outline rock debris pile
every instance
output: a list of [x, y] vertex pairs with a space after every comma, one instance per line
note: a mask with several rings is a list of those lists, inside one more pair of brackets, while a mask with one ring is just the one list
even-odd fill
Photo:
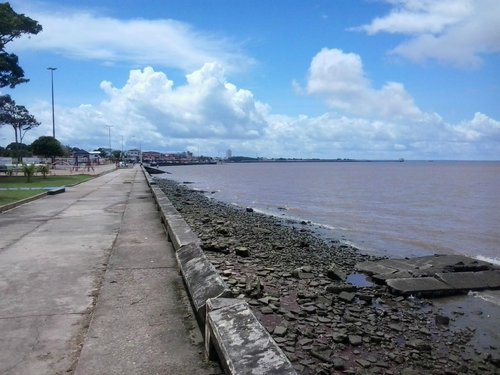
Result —
[[389, 293], [387, 287], [368, 283], [348, 283], [357, 263], [378, 259], [360, 253], [354, 248], [336, 241], [325, 241], [316, 236], [308, 223], [293, 222], [256, 213], [251, 209], [239, 208], [216, 201], [175, 182], [167, 180], [157, 180], [162, 189], [201, 240], [205, 253], [231, 288], [235, 297], [244, 298], [252, 307], [256, 315], [288, 357], [299, 374], [461, 374], [494, 373], [499, 370], [499, 360], [495, 352], [481, 353], [468, 344], [474, 333], [473, 327], [460, 330], [449, 330], [449, 317], [439, 315], [430, 301], [411, 297], [395, 296]]

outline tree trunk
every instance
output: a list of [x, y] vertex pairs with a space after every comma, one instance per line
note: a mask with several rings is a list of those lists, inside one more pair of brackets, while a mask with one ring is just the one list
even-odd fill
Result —
[[16, 146], [17, 162], [19, 163], [21, 162], [20, 147], [18, 140], [18, 130], [17, 126], [14, 126], [13, 124], [13, 126], [15, 133], [15, 140]]

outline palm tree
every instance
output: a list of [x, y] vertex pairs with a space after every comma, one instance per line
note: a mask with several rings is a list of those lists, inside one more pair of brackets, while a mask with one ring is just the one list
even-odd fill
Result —
[[22, 166], [22, 170], [24, 174], [27, 178], [27, 183], [31, 182], [31, 178], [34, 174], [36, 170], [36, 168], [35, 164], [23, 164]]

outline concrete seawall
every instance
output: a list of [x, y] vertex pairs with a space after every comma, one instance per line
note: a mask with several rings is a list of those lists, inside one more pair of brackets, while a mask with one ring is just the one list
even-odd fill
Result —
[[217, 356], [226, 374], [297, 374], [291, 363], [264, 327], [260, 324], [247, 303], [241, 299], [232, 298], [231, 290], [205, 255], [201, 248], [199, 239], [146, 170], [143, 170], [158, 208], [169, 239], [176, 253], [176, 259], [201, 330], [204, 331], [206, 354], [210, 359]]

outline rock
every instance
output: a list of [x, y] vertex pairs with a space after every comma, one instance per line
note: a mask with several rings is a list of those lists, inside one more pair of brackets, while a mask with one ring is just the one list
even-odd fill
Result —
[[438, 313], [435, 317], [435, 323], [439, 325], [448, 326], [450, 321], [450, 318], [446, 316], [439, 314]]
[[228, 228], [224, 227], [218, 227], [217, 230], [218, 233], [225, 237], [227, 237], [231, 236], [230, 230]]
[[374, 297], [373, 295], [367, 294], [359, 294], [357, 295], [360, 300], [368, 302], [371, 302]]
[[323, 362], [330, 362], [330, 360], [329, 355], [327, 355], [316, 350], [311, 350], [311, 355], [316, 358]]
[[314, 274], [311, 273], [301, 272], [298, 274], [298, 278], [301, 279], [310, 279], [314, 278]]
[[431, 345], [423, 340], [419, 339], [413, 339], [408, 342], [407, 345], [416, 349], [420, 351], [431, 351], [432, 349]]
[[250, 207], [248, 207], [246, 208], [246, 212], [250, 213], [255, 211], [254, 210], [254, 209]]
[[334, 357], [332, 362], [335, 370], [344, 370], [345, 366], [345, 362], [342, 358], [336, 357]]
[[304, 338], [298, 341], [299, 345], [304, 346], [312, 343], [313, 341], [313, 340], [308, 338]]
[[357, 358], [356, 360], [356, 364], [357, 363], [363, 367], [366, 368], [371, 366], [371, 363], [368, 361], [361, 358]]
[[318, 316], [317, 321], [321, 323], [331, 323], [332, 320], [328, 318], [320, 316]]
[[260, 309], [262, 314], [271, 314], [273, 313], [273, 309], [269, 307], [265, 306]]
[[297, 268], [292, 271], [292, 276], [299, 279], [310, 279], [314, 278], [314, 274], [310, 271], [312, 271], [312, 267], [308, 266], [304, 266]]
[[274, 335], [282, 337], [285, 336], [286, 332], [287, 332], [287, 328], [283, 326], [276, 326], [273, 332]]
[[258, 298], [258, 302], [259, 302], [265, 305], [269, 305], [271, 302], [271, 300], [277, 300], [271, 297], [264, 297], [259, 299]]
[[342, 285], [334, 284], [330, 284], [325, 287], [326, 291], [329, 292], [337, 294], [343, 292], [343, 291], [350, 292], [356, 291], [357, 289], [355, 286], [346, 284], [340, 284]]
[[343, 281], [346, 279], [346, 275], [342, 269], [337, 265], [335, 264], [331, 264], [327, 271], [327, 276], [332, 279], [335, 280], [339, 280]]
[[254, 298], [258, 298], [262, 296], [262, 286], [259, 277], [255, 275], [250, 274], [246, 274], [245, 277], [245, 293], [246, 295]]
[[229, 250], [227, 244], [223, 243], [215, 242], [212, 242], [208, 243], [203, 243], [201, 246], [204, 251], [213, 252], [215, 252], [227, 254], [229, 253]]
[[303, 299], [315, 299], [317, 298], [317, 294], [315, 293], [314, 292], [301, 290], [297, 292], [297, 297]]
[[275, 337], [274, 340], [276, 343], [281, 344], [282, 344], [288, 341], [288, 339], [283, 337]]
[[272, 233], [269, 229], [257, 227], [253, 228], [254, 233], [259, 234], [268, 235]]
[[358, 335], [349, 335], [348, 338], [349, 343], [353, 346], [358, 346], [362, 344], [362, 337]]
[[353, 293], [343, 291], [343, 292], [340, 293], [339, 298], [346, 302], [352, 302], [355, 297], [355, 294]]
[[489, 353], [487, 359], [488, 361], [492, 363], [495, 367], [500, 368], [500, 353], [496, 352], [498, 353]]
[[249, 249], [246, 247], [242, 247], [240, 246], [235, 248], [235, 254], [242, 257], [249, 257], [250, 255]]
[[309, 306], [302, 307], [302, 310], [310, 314], [314, 313], [315, 311], [316, 313], [317, 308], [314, 306], [311, 305]]
[[389, 323], [389, 328], [391, 328], [391, 329], [396, 331], [401, 332], [403, 331], [403, 327], [399, 324], [391, 323], [390, 325]]
[[332, 337], [333, 341], [339, 343], [346, 342], [348, 338], [346, 334], [341, 332], [334, 332], [332, 335]]

